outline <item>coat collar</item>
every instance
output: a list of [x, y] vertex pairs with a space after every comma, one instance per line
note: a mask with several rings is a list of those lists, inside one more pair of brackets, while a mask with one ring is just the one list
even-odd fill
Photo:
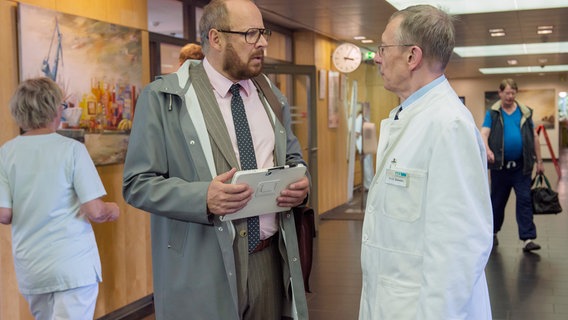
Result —
[[[522, 104], [515, 100], [515, 102], [517, 106], [520, 110], [523, 116], [523, 118], [527, 118], [531, 116], [532, 115], [532, 111], [529, 107]], [[497, 100], [490, 108], [490, 110], [494, 111], [501, 112], [501, 100]]]

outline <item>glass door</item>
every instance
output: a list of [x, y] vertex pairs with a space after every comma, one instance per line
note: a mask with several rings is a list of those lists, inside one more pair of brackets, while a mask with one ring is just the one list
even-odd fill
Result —
[[313, 208], [316, 213], [316, 220], [318, 216], [317, 199], [318, 199], [317, 172], [317, 133], [316, 110], [316, 70], [315, 66], [284, 64], [265, 64], [263, 71], [282, 92], [287, 98], [291, 107], [292, 119], [292, 130], [297, 137], [303, 149], [303, 156], [307, 163], [312, 182], [309, 205]]

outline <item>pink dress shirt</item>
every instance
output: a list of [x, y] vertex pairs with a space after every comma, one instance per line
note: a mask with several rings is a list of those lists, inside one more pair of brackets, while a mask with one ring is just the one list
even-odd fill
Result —
[[[253, 143], [255, 150], [256, 159], [258, 168], [268, 168], [274, 166], [273, 152], [275, 143], [274, 130], [270, 119], [259, 96], [255, 86], [251, 80], [242, 80], [238, 82], [242, 88], [240, 92], [244, 103]], [[206, 57], [203, 61], [203, 65], [211, 84], [230, 137], [232, 145], [238, 161], [240, 162], [239, 154], [230, 105], [232, 96], [229, 90], [234, 83], [225, 77], [211, 66]], [[264, 214], [259, 217], [260, 225], [260, 238], [263, 240], [268, 238], [278, 231], [278, 229], [274, 212], [268, 214]]]

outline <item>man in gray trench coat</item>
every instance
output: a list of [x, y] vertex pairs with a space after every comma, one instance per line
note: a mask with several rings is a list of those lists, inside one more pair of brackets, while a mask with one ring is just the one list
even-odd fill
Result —
[[[160, 77], [143, 90], [138, 100], [124, 168], [123, 195], [128, 203], [151, 214], [151, 232], [155, 307], [157, 319], [207, 319], [308, 319], [293, 213], [287, 211], [262, 215], [260, 219], [260, 243], [249, 254], [246, 218], [223, 223], [218, 216], [233, 213], [245, 206], [252, 195], [252, 189], [246, 185], [228, 184], [240, 164], [230, 102], [233, 95], [228, 88], [238, 83], [244, 104], [259, 168], [288, 164], [305, 164], [298, 141], [291, 131], [291, 118], [288, 104], [283, 101], [276, 106], [268, 104], [269, 99], [251, 79], [261, 74], [264, 50], [268, 44], [270, 30], [265, 29], [259, 9], [249, 0], [213, 0], [205, 9], [200, 23], [205, 59], [200, 63], [187, 61], [176, 73]], [[289, 185], [277, 199], [281, 207], [295, 207], [305, 204], [309, 187], [308, 177]], [[283, 112], [281, 122], [273, 109]]]

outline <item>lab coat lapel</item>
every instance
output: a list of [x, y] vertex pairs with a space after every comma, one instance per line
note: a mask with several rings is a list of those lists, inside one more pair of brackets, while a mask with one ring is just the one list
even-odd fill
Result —
[[404, 131], [407, 129], [409, 121], [408, 117], [404, 118], [400, 118], [399, 120], [394, 120], [394, 115], [391, 111], [391, 115], [388, 118], [381, 121], [379, 140], [377, 151], [377, 161], [376, 166], [377, 172], [382, 169], [386, 160], [399, 142], [402, 136]]

